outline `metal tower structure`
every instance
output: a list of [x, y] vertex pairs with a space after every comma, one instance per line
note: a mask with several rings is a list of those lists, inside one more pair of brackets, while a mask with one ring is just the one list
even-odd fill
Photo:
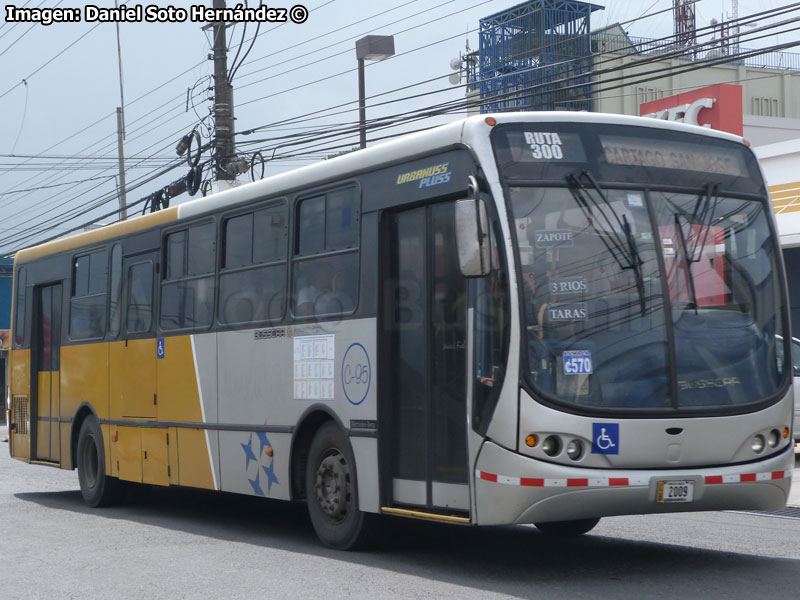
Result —
[[697, 0], [673, 0], [674, 32], [676, 43], [679, 47], [690, 48], [696, 48], [696, 22], [694, 4]]
[[516, 110], [591, 110], [591, 92], [590, 77], [591, 65], [590, 14], [602, 6], [574, 0], [530, 0], [480, 20], [479, 72], [481, 112], [494, 112]]

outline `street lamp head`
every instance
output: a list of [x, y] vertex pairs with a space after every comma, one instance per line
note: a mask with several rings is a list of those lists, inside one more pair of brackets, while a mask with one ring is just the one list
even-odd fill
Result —
[[378, 61], [383, 60], [395, 54], [394, 44], [394, 40], [393, 36], [368, 35], [356, 41], [356, 52], [358, 60], [374, 60]]

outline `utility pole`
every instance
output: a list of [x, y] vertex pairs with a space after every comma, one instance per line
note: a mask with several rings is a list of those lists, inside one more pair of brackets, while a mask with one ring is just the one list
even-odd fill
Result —
[[[123, 141], [125, 137], [124, 118], [124, 103], [121, 49], [119, 22], [116, 23], [116, 31], [118, 50], [119, 79], [120, 85], [120, 105], [117, 109], [118, 149], [119, 183], [119, 220], [123, 221], [127, 219], [126, 180], [125, 175], [124, 156]], [[115, 1], [115, 8], [119, 4]]]
[[[231, 85], [228, 81], [226, 26], [224, 21], [214, 22], [213, 28], [214, 92], [215, 136], [214, 141], [216, 164], [216, 181], [235, 181], [236, 174], [229, 164], [235, 156], [234, 131], [234, 117], [233, 90]], [[213, 9], [226, 9], [226, 0], [213, 0]]]

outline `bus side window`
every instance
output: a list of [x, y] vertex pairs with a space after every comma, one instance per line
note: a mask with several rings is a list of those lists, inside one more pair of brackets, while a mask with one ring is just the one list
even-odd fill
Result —
[[93, 339], [102, 338], [106, 331], [106, 300], [108, 285], [108, 254], [105, 248], [94, 252], [76, 257], [73, 264], [73, 279], [70, 306], [70, 338], [74, 340]]
[[122, 272], [122, 252], [120, 244], [115, 244], [112, 249], [111, 258], [111, 282], [109, 304], [109, 333], [112, 338], [117, 336], [120, 330], [121, 314]]
[[491, 240], [491, 247], [493, 268], [489, 276], [472, 279], [472, 290], [475, 308], [474, 313], [474, 376], [472, 422], [473, 429], [482, 435], [486, 433], [499, 396], [506, 360], [505, 352], [509, 317], [508, 312], [507, 279], [505, 270], [502, 266], [496, 241], [503, 238], [499, 225], [495, 220]]
[[26, 315], [26, 308], [27, 296], [26, 292], [27, 278], [27, 271], [25, 267], [21, 267], [18, 272], [17, 279], [15, 305], [14, 338], [14, 347], [21, 347], [24, 343], [24, 339]]
[[239, 324], [263, 321], [276, 321], [282, 319], [285, 306], [286, 259], [288, 233], [286, 204], [282, 204], [226, 219], [223, 224], [223, 258], [220, 276], [220, 304], [218, 310], [220, 323]]
[[153, 263], [149, 261], [131, 265], [128, 271], [128, 283], [127, 304], [126, 325], [127, 333], [138, 333], [150, 331], [152, 323], [153, 301]]
[[192, 226], [184, 230], [167, 234], [165, 244], [166, 250], [164, 279], [161, 283], [161, 302], [160, 325], [162, 329], [168, 330], [209, 327], [212, 321], [215, 291], [216, 233], [216, 223], [211, 222]]
[[360, 202], [357, 188], [352, 187], [328, 192], [324, 195], [299, 200], [296, 237], [292, 276], [293, 286], [292, 301], [293, 311], [296, 316], [317, 316], [352, 313], [357, 303], [360, 232]]

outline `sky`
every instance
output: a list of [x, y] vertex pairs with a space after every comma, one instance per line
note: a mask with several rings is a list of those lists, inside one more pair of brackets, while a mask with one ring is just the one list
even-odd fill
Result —
[[[249, 153], [259, 145], [276, 146], [286, 141], [247, 143], [295, 134], [311, 128], [357, 121], [357, 84], [355, 40], [365, 35], [395, 35], [395, 57], [366, 65], [366, 95], [381, 97], [368, 100], [367, 118], [374, 118], [463, 98], [464, 90], [448, 83], [451, 60], [478, 46], [478, 20], [519, 3], [508, 0], [304, 0], [309, 15], [305, 23], [265, 23], [233, 80], [238, 150]], [[117, 209], [117, 107], [121, 106], [116, 23], [56, 23], [49, 25], [5, 22], [7, 1], [0, 22], [0, 255], [77, 227]], [[197, 127], [204, 143], [209, 142], [211, 98], [211, 32], [189, 20], [178, 23], [119, 23], [126, 134], [125, 149], [127, 187], [143, 184], [127, 193], [131, 204], [187, 173], [187, 163], [143, 185], [158, 169], [177, 159], [174, 148], [182, 136]], [[635, 21], [624, 26], [631, 36], [657, 38], [672, 34], [671, 0], [598, 0], [590, 22], [593, 30], [615, 22]], [[325, 141], [307, 158], [278, 158], [291, 150], [284, 145], [266, 158], [265, 175], [271, 175], [315, 161], [332, 152]], [[699, 0], [696, 5], [697, 27], [730, 16], [732, 0]], [[246, 52], [257, 27], [237, 25], [228, 28], [229, 66]], [[781, 0], [739, 0], [739, 16], [790, 4]], [[17, 7], [86, 7], [72, 0], [16, 0]], [[759, 46], [800, 40], [797, 31], [742, 46]], [[456, 120], [464, 113], [438, 117], [405, 126], [407, 130]], [[176, 1], [174, 7], [211, 6], [211, 0]], [[129, 0], [126, 5], [168, 7], [169, 0], [137, 3]], [[114, 0], [98, 0], [97, 7], [114, 7]], [[275, 8], [292, 8], [291, 2], [268, 3]], [[191, 199], [185, 194], [172, 200], [173, 205]], [[359, 140], [354, 134], [344, 147], [356, 146]], [[379, 136], [405, 130], [400, 127], [372, 135]], [[430, 83], [398, 90], [429, 79]], [[240, 133], [255, 128], [262, 128], [250, 135]], [[326, 114], [319, 111], [345, 105]], [[115, 215], [100, 220], [113, 223]], [[374, 103], [396, 100], [378, 107]]]

